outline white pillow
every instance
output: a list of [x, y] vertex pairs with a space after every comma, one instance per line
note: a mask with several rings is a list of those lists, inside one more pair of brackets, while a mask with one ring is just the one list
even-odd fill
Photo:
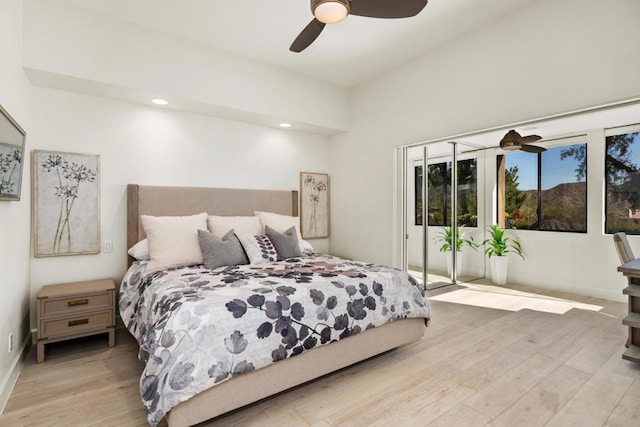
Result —
[[142, 261], [149, 260], [149, 247], [147, 238], [138, 242], [128, 250], [128, 254], [137, 260]]
[[262, 226], [258, 217], [254, 216], [219, 216], [209, 215], [207, 221], [209, 231], [215, 236], [221, 238], [225, 236], [232, 228], [236, 234], [251, 235], [258, 235], [263, 234]]
[[140, 216], [148, 240], [150, 259], [146, 272], [150, 272], [166, 268], [191, 265], [202, 264], [203, 260], [198, 237], [198, 229], [206, 230], [207, 212], [191, 216], [173, 216], [157, 217], [145, 215]]
[[309, 252], [314, 252], [314, 250], [312, 244], [306, 240], [301, 240], [301, 245], [303, 249]]
[[268, 225], [270, 227], [280, 233], [283, 233], [291, 227], [295, 227], [299, 245], [302, 252], [304, 249], [302, 245], [302, 238], [300, 230], [300, 218], [296, 217], [290, 216], [267, 212], [255, 211], [254, 214], [259, 218], [264, 234], [264, 227]]

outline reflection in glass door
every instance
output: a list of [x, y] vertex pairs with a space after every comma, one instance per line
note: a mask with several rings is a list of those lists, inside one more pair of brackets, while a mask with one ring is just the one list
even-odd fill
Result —
[[[453, 142], [440, 143], [404, 148], [403, 188], [404, 196], [404, 267], [428, 289], [454, 284], [458, 281], [470, 281], [484, 276], [484, 254], [480, 246], [484, 233], [482, 210], [484, 206], [478, 195], [479, 181], [478, 160], [482, 153], [469, 146]], [[458, 227], [452, 227], [454, 217]]]

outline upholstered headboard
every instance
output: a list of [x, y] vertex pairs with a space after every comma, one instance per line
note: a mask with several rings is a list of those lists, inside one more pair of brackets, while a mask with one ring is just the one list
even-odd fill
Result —
[[[261, 211], [277, 213], [287, 215], [298, 216], [298, 191], [278, 190], [267, 190], [185, 187], [153, 186], [131, 184], [127, 185], [127, 247], [130, 247], [145, 237], [144, 230], [140, 221], [140, 215], [173, 216], [193, 215], [204, 211], [211, 215], [230, 216], [252, 216], [254, 211]], [[129, 264], [133, 261], [129, 257]]]

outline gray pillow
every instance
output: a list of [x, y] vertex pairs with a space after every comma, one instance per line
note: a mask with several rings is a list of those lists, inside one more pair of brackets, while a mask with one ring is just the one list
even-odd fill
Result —
[[302, 255], [295, 226], [289, 228], [283, 233], [278, 232], [267, 225], [265, 227], [265, 233], [275, 248], [278, 255], [278, 260], [280, 260], [297, 257], [301, 257]]
[[198, 234], [199, 242], [204, 261], [204, 266], [209, 269], [213, 269], [224, 266], [246, 264], [250, 263], [240, 243], [233, 230], [230, 230], [222, 239], [207, 231], [202, 230], [198, 230]]

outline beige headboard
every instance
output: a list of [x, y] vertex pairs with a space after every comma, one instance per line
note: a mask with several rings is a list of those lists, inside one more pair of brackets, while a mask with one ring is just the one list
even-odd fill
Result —
[[[145, 237], [144, 230], [140, 221], [140, 215], [168, 216], [189, 215], [206, 212], [212, 215], [229, 216], [252, 216], [254, 211], [263, 211], [289, 215], [298, 216], [298, 191], [290, 191], [216, 188], [153, 186], [130, 184], [127, 187], [127, 247], [130, 247]], [[129, 265], [133, 261], [130, 256]]]

